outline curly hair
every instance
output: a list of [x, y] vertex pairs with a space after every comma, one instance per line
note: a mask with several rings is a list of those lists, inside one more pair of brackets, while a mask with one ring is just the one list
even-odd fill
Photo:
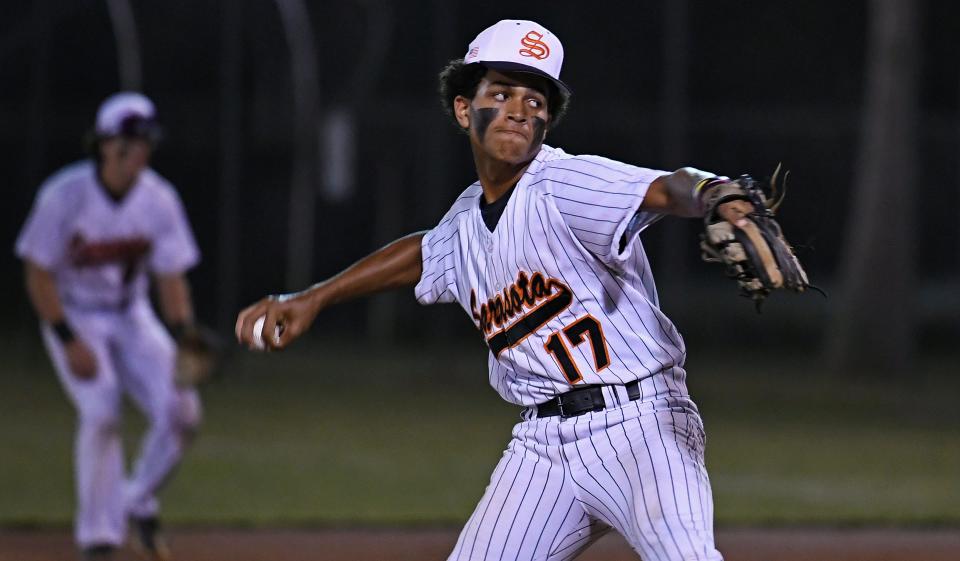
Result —
[[[455, 59], [450, 61], [446, 67], [439, 73], [439, 92], [444, 110], [451, 118], [455, 126], [460, 129], [454, 113], [454, 101], [457, 96], [462, 96], [471, 100], [475, 96], [479, 84], [488, 69], [481, 63], [465, 64], [463, 59]], [[551, 81], [547, 81], [548, 86], [547, 97], [547, 104], [551, 128], [556, 126], [565, 114], [569, 105], [570, 95], [559, 88]]]

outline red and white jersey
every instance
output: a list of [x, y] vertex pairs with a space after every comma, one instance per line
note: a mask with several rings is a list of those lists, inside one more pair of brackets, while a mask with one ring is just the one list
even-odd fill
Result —
[[[660, 216], [638, 210], [651, 182], [668, 172], [641, 168], [597, 156], [575, 156], [544, 145], [513, 191], [492, 233], [483, 220], [480, 207], [482, 191], [479, 181], [466, 189], [443, 219], [422, 240], [423, 274], [414, 291], [420, 303], [458, 302], [480, 330], [489, 347], [490, 383], [506, 401], [525, 406], [541, 403], [580, 384], [623, 384], [640, 379], [646, 400], [669, 395], [685, 395], [684, 342], [673, 324], [660, 310], [651, 269], [637, 233]], [[630, 224], [630, 239], [620, 246]]]
[[140, 298], [147, 298], [148, 282], [146, 273], [169, 274], [186, 271], [199, 261], [199, 252], [179, 197], [172, 185], [151, 169], [146, 169], [122, 199], [114, 200], [99, 181], [93, 161], [82, 161], [67, 166], [53, 175], [41, 186], [30, 214], [16, 242], [16, 254], [54, 273], [61, 298], [68, 309], [90, 310], [123, 308]]

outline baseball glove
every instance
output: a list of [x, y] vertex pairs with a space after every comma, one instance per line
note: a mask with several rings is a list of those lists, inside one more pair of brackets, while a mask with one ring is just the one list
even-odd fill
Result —
[[183, 329], [177, 336], [177, 352], [175, 372], [175, 381], [179, 387], [190, 387], [199, 385], [210, 380], [219, 366], [222, 346], [220, 340], [212, 330], [203, 326], [193, 325]]
[[[736, 280], [743, 296], [751, 298], [759, 310], [765, 298], [774, 290], [781, 289], [802, 292], [812, 287], [804, 270], [773, 216], [783, 199], [785, 190], [776, 183], [781, 168], [778, 166], [769, 182], [758, 182], [748, 175], [710, 188], [704, 195], [705, 214], [704, 219], [705, 231], [701, 236], [702, 257], [705, 261], [723, 263], [728, 277]], [[745, 222], [741, 225], [733, 225], [718, 214], [722, 205], [738, 200], [750, 203], [753, 210], [744, 215]]]

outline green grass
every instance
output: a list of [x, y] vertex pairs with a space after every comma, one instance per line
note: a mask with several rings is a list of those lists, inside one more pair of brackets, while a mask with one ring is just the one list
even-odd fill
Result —
[[[708, 466], [713, 484], [718, 522], [731, 524], [960, 524], [960, 412], [955, 401], [960, 395], [960, 383], [955, 376], [956, 359], [925, 360], [923, 369], [909, 379], [850, 379], [818, 373], [812, 360], [795, 357], [776, 362], [791, 365], [765, 375], [745, 376], [727, 366], [701, 383], [693, 374], [692, 387], [706, 419], [708, 438]], [[728, 365], [734, 361], [720, 359], [712, 361]]]
[[[474, 507], [519, 415], [517, 409], [502, 402], [487, 384], [485, 352], [479, 344], [465, 349], [406, 348], [385, 350], [376, 358], [358, 346], [310, 343], [293, 352], [270, 355], [237, 354], [229, 361], [227, 375], [204, 390], [206, 421], [201, 435], [164, 498], [166, 516], [174, 523], [276, 525], [327, 524], [460, 524]], [[956, 360], [927, 361], [921, 373], [908, 380], [848, 380], [819, 375], [812, 361], [801, 356], [777, 360], [769, 371], [747, 376], [732, 358], [701, 355], [688, 365], [691, 389], [704, 415], [708, 436], [707, 461], [714, 488], [717, 524], [960, 524], [960, 415], [954, 401], [960, 394], [960, 383], [952, 373]], [[0, 381], [0, 409], [5, 419], [0, 432], [0, 525], [68, 524], [73, 508], [71, 461], [73, 414], [38, 343], [28, 338], [4, 349], [5, 369]], [[126, 425], [131, 451], [142, 422], [132, 413]]]

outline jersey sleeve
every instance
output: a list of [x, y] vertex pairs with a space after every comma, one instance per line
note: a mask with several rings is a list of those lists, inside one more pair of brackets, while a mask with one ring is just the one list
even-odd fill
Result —
[[157, 217], [158, 221], [153, 241], [153, 248], [149, 261], [149, 267], [152, 272], [159, 274], [172, 274], [185, 272], [194, 266], [199, 262], [200, 254], [180, 198], [171, 185], [161, 191], [162, 204], [158, 206], [164, 210]]
[[424, 305], [455, 302], [461, 300], [457, 280], [457, 263], [459, 259], [460, 235], [459, 220], [467, 210], [466, 205], [456, 203], [439, 224], [425, 234], [421, 242], [422, 266], [422, 275], [415, 289], [415, 295], [418, 301]]
[[574, 235], [587, 249], [608, 266], [618, 269], [629, 259], [633, 240], [640, 231], [659, 218], [659, 214], [642, 211], [640, 207], [651, 183], [657, 178], [670, 172], [637, 167], [597, 157], [581, 157], [560, 162], [547, 172], [548, 189], [557, 210]]
[[67, 185], [55, 183], [46, 183], [40, 188], [30, 213], [16, 240], [15, 254], [22, 259], [27, 259], [47, 270], [55, 269], [63, 260], [67, 254], [69, 229], [66, 222], [72, 205], [67, 196]]

